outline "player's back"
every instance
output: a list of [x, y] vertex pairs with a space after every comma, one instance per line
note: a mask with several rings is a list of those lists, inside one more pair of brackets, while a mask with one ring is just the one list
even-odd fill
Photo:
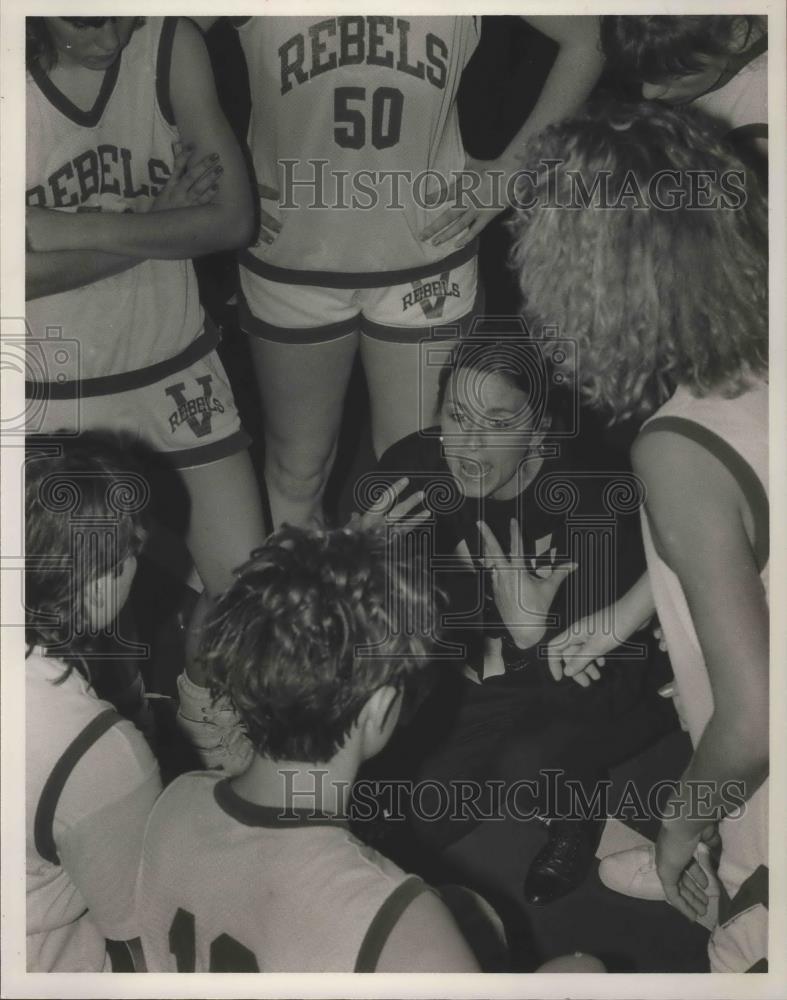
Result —
[[398, 914], [424, 885], [354, 838], [342, 822], [307, 809], [257, 806], [237, 796], [228, 779], [215, 772], [194, 772], [176, 779], [158, 800], [147, 827], [138, 888], [138, 909], [145, 955], [149, 971], [209, 971], [332, 972], [365, 971], [362, 955], [380, 951], [381, 942], [371, 939], [384, 932], [384, 914]]

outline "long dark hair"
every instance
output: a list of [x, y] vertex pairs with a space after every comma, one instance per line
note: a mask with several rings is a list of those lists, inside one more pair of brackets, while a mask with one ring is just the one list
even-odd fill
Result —
[[149, 498], [149, 487], [138, 460], [129, 454], [129, 446], [122, 438], [108, 433], [86, 432], [73, 439], [31, 435], [27, 441], [25, 487], [25, 629], [28, 655], [36, 645], [60, 659], [78, 658], [90, 645], [91, 640], [84, 601], [93, 582], [108, 574], [119, 574], [125, 561], [140, 550], [145, 535], [144, 514]]

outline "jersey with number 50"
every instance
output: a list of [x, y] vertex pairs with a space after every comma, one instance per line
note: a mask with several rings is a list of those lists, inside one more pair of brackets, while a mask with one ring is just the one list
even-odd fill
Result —
[[341, 272], [350, 287], [352, 276], [416, 269], [446, 256], [446, 247], [434, 247], [417, 239], [420, 232], [436, 215], [426, 205], [440, 189], [465, 162], [456, 109], [456, 96], [461, 74], [479, 39], [475, 17], [355, 16], [332, 17], [250, 17], [237, 26], [248, 66], [253, 105], [248, 139], [262, 196], [261, 207], [282, 222], [282, 230], [272, 245], [255, 248], [253, 270], [275, 280], [289, 280], [280, 268], [319, 273], [314, 284], [325, 284], [325, 272]]

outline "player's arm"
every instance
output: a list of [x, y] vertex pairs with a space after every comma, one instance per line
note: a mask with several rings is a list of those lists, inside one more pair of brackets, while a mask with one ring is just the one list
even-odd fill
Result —
[[209, 203], [145, 213], [70, 213], [39, 209], [28, 209], [27, 232], [32, 249], [36, 251], [95, 250], [143, 258], [182, 259], [245, 245], [252, 238], [253, 212], [250, 182], [240, 149], [219, 105], [207, 49], [198, 28], [187, 19], [178, 20], [173, 47], [170, 81], [170, 98], [176, 123], [183, 143], [191, 150], [191, 163], [202, 162], [208, 155], [217, 154], [222, 170], [216, 195]]
[[139, 934], [136, 917], [135, 890], [146, 824], [154, 804], [162, 790], [157, 762], [141, 734], [127, 722], [121, 722], [108, 732], [82, 758], [68, 779], [56, 813], [55, 840], [61, 863], [91, 912], [92, 920], [105, 936], [118, 941], [131, 940]]
[[130, 269], [140, 263], [138, 258], [90, 251], [27, 252], [25, 266], [25, 289], [26, 301], [79, 288]]
[[526, 121], [499, 159], [502, 167], [515, 170], [521, 151], [528, 138], [552, 123], [573, 115], [586, 100], [601, 74], [604, 62], [599, 39], [599, 18], [595, 16], [523, 16], [525, 21], [558, 44], [559, 50], [536, 103]]
[[535, 105], [524, 124], [500, 156], [496, 160], [482, 161], [467, 156], [465, 167], [466, 175], [477, 175], [477, 186], [469, 188], [474, 192], [473, 197], [457, 193], [456, 204], [442, 212], [420, 235], [422, 240], [430, 240], [437, 246], [455, 238], [458, 246], [473, 238], [497, 215], [506, 207], [494, 193], [501, 188], [495, 178], [503, 177], [502, 191], [510, 186], [505, 182], [517, 169], [527, 140], [548, 125], [573, 115], [587, 98], [600, 75], [604, 61], [599, 42], [599, 18], [595, 16], [528, 16], [523, 19], [558, 44], [559, 51]]
[[[768, 679], [769, 675], [769, 615], [767, 601], [750, 541], [743, 524], [742, 496], [730, 472], [709, 451], [683, 436], [665, 431], [640, 437], [632, 452], [634, 466], [647, 488], [647, 513], [658, 553], [679, 577], [706, 663], [715, 707], [676, 792], [670, 801], [657, 847], [657, 863], [667, 896], [679, 909], [685, 906], [678, 893], [678, 881], [708, 823], [730, 809], [729, 782], [736, 782], [747, 800], [767, 776], [769, 763]], [[687, 806], [691, 801], [691, 782], [701, 782], [709, 791], [706, 805], [689, 813]]]
[[392, 929], [382, 949], [375, 971], [392, 973], [399, 972], [421, 973], [434, 972], [481, 972], [480, 968], [472, 951], [464, 939], [448, 907], [431, 891], [426, 891], [417, 896], [407, 907]]

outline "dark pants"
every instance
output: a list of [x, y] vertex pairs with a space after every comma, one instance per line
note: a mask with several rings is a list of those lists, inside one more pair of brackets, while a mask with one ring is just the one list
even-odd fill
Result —
[[659, 697], [656, 689], [670, 677], [668, 663], [649, 661], [608, 661], [602, 672], [602, 680], [585, 689], [569, 678], [556, 683], [544, 663], [478, 684], [446, 668], [410, 725], [401, 728], [380, 761], [366, 776], [382, 779], [409, 777], [414, 793], [410, 803], [411, 822], [418, 839], [440, 851], [462, 837], [487, 817], [510, 813], [519, 818], [602, 816], [604, 800], [593, 799], [611, 767], [633, 757], [677, 726], [672, 702]]

